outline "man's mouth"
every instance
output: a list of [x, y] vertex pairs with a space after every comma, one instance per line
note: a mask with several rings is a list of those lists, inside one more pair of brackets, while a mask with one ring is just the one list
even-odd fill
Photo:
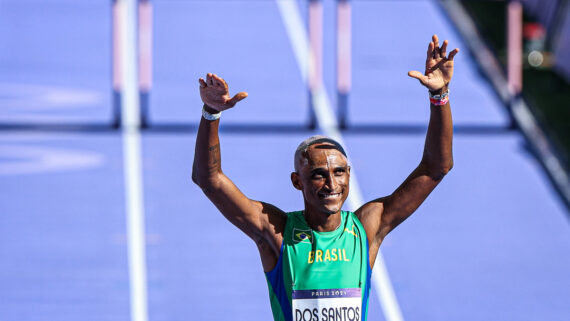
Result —
[[320, 198], [327, 199], [336, 199], [340, 198], [342, 193], [326, 193], [322, 192], [318, 194]]

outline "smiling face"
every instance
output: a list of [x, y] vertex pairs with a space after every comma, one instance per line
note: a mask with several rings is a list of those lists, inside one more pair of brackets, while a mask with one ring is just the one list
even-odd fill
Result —
[[313, 212], [317, 212], [324, 213], [328, 215], [339, 213], [348, 195], [350, 170], [346, 158], [334, 145], [326, 143], [311, 145], [307, 150], [299, 154], [295, 164], [296, 172], [292, 173], [291, 178], [294, 186], [303, 192], [306, 210]]

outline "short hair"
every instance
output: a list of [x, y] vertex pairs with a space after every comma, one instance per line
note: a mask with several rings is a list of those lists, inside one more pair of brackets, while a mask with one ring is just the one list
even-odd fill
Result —
[[294, 165], [296, 169], [296, 164], [297, 160], [305, 153], [310, 146], [323, 143], [332, 145], [334, 149], [338, 150], [341, 154], [347, 157], [346, 153], [342, 145], [335, 140], [329, 137], [322, 135], [316, 135], [308, 138], [301, 142], [297, 148], [294, 157]]

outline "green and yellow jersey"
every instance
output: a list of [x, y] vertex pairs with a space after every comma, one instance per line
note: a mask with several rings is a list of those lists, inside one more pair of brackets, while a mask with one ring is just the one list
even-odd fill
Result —
[[319, 232], [312, 230], [306, 222], [302, 211], [288, 213], [280, 255], [277, 264], [273, 270], [265, 273], [268, 285], [271, 305], [275, 321], [366, 321], [371, 272], [368, 253], [368, 244], [364, 228], [353, 212], [341, 211], [341, 224], [336, 230], [328, 232]]

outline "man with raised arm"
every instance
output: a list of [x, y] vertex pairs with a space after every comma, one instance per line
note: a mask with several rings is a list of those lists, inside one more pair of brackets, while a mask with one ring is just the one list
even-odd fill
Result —
[[269, 288], [271, 306], [275, 320], [300, 321], [326, 320], [343, 321], [366, 320], [371, 271], [380, 246], [386, 235], [414, 212], [453, 166], [452, 151], [452, 121], [449, 101], [448, 86], [453, 74], [453, 58], [459, 50], [455, 49], [446, 56], [447, 40], [441, 46], [435, 34], [428, 46], [425, 73], [410, 71], [408, 75], [419, 80], [429, 91], [430, 103], [430, 117], [423, 156], [419, 164], [399, 187], [390, 195], [369, 201], [354, 212], [341, 211], [349, 192], [350, 169], [343, 146], [332, 139], [322, 136], [313, 136], [302, 142], [294, 154], [294, 172], [290, 174], [293, 186], [302, 192], [305, 210], [286, 213], [273, 205], [248, 199], [222, 171], [218, 129], [221, 112], [232, 107], [248, 95], [244, 91], [230, 97], [226, 81], [214, 74], [208, 74], [205, 80], [200, 78], [200, 93], [204, 106], [196, 143], [192, 179], [227, 219], [256, 242]]

